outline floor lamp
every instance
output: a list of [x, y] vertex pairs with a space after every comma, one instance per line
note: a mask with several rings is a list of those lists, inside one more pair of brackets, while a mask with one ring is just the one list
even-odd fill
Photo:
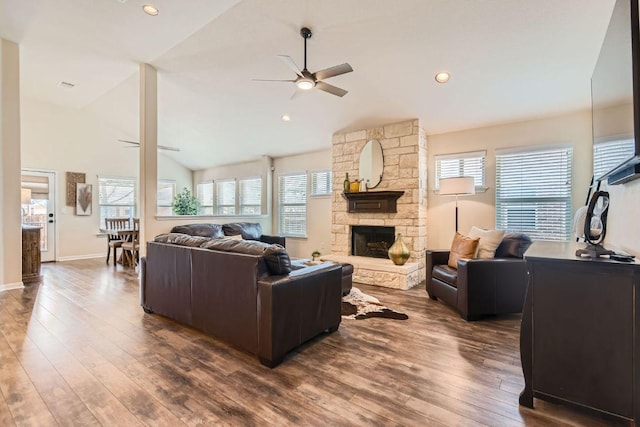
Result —
[[439, 195], [455, 196], [455, 231], [458, 232], [458, 196], [475, 194], [475, 182], [474, 177], [464, 176], [460, 177], [441, 178], [439, 182]]

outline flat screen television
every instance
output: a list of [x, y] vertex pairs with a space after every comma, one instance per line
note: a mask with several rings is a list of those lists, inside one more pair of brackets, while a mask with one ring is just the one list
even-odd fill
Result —
[[638, 10], [638, 0], [616, 0], [608, 28], [591, 80], [593, 141], [594, 145], [594, 177], [598, 180], [607, 180], [608, 184], [620, 184], [640, 177], [640, 26]]

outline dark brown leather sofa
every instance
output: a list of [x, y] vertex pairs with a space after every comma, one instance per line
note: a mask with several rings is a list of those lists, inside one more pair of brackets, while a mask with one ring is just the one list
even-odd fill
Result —
[[457, 309], [465, 321], [477, 320], [487, 315], [495, 315], [522, 312], [527, 285], [526, 263], [521, 257], [532, 242], [525, 234], [507, 234], [503, 239], [496, 251], [495, 259], [481, 259], [459, 260], [457, 270], [448, 266], [449, 251], [441, 250], [426, 250], [426, 290], [430, 298], [434, 300], [441, 299]]
[[325, 263], [308, 267], [302, 264], [290, 264], [289, 257], [281, 246], [235, 239], [221, 238], [212, 239], [207, 237], [171, 233], [155, 237], [157, 241], [147, 243], [146, 257], [141, 259], [141, 304], [146, 312], [162, 315], [202, 331], [258, 356], [261, 363], [269, 367], [277, 366], [289, 351], [319, 334], [337, 330], [341, 321], [342, 266], [338, 264]]

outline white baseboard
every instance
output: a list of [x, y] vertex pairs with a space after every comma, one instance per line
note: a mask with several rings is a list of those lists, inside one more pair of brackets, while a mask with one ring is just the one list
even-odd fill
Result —
[[60, 257], [58, 257], [56, 261], [60, 262], [78, 260], [86, 259], [101, 258], [105, 257], [105, 256], [104, 252], [100, 254], [79, 255]]
[[1, 285], [0, 286], [0, 292], [10, 290], [16, 289], [20, 289], [24, 288], [24, 285], [22, 281], [18, 282]]

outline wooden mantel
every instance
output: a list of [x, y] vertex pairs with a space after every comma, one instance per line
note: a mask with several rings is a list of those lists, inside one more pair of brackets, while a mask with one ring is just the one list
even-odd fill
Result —
[[343, 193], [343, 197], [347, 200], [348, 207], [347, 211], [350, 213], [397, 213], [397, 199], [405, 193], [404, 191], [369, 191], [367, 192], [347, 192]]

